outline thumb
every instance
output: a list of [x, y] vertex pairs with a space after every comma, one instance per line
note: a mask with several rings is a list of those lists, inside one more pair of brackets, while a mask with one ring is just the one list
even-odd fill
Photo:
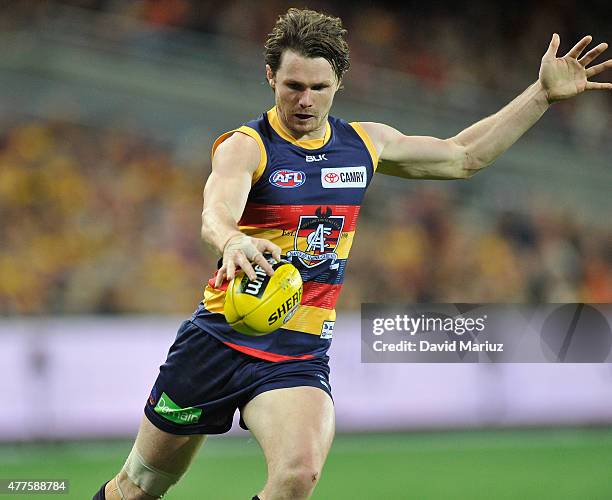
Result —
[[560, 43], [560, 38], [558, 34], [554, 33], [552, 36], [552, 38], [548, 48], [544, 56], [549, 58], [556, 57], [557, 51], [559, 47]]

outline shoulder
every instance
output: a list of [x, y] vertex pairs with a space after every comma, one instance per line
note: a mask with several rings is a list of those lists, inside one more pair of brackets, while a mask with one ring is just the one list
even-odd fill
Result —
[[242, 127], [238, 129], [228, 132], [220, 137], [215, 143], [213, 153], [216, 157], [217, 154], [245, 154], [247, 155], [259, 152], [259, 145], [257, 139], [250, 134], [240, 129], [247, 127]]
[[261, 140], [256, 132], [252, 129], [243, 126], [238, 129], [230, 131], [220, 136], [214, 143], [212, 153], [213, 169], [225, 164], [242, 167], [251, 172], [255, 172], [262, 160], [262, 149]]
[[385, 124], [373, 122], [353, 122], [359, 127], [365, 131], [365, 132], [376, 146], [377, 150], [380, 151], [389, 140], [398, 135], [402, 135], [399, 131]]
[[380, 123], [370, 122], [351, 122], [350, 125], [361, 138], [370, 151], [375, 161], [377, 163], [381, 156], [385, 146], [389, 140], [392, 133], [400, 133], [391, 127]]

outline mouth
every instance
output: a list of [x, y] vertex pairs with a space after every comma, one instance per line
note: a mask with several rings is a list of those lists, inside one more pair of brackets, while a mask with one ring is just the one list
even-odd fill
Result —
[[314, 115], [297, 113], [294, 116], [298, 118], [300, 120], [304, 120], [304, 121], [314, 117]]

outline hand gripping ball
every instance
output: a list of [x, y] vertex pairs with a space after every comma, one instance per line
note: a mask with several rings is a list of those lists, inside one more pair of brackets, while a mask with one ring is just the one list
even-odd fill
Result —
[[303, 286], [302, 280], [298, 270], [290, 263], [284, 260], [277, 261], [273, 259], [268, 259], [275, 271], [273, 276], [268, 276], [260, 266], [254, 265], [256, 279], [252, 281], [240, 270], [229, 284], [225, 294], [224, 312], [226, 320], [236, 331], [244, 334], [256, 336], [268, 334], [279, 328], [293, 316], [299, 307], [302, 298]]

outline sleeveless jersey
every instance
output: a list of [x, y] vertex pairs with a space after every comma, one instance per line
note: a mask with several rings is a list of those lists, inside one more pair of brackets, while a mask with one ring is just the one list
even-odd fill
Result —
[[282, 128], [275, 107], [257, 119], [219, 137], [213, 145], [213, 157], [217, 146], [237, 131], [255, 138], [260, 148], [260, 163], [253, 176], [253, 182], [242, 217], [238, 223], [239, 230], [246, 235], [270, 240], [281, 248], [283, 258], [289, 260], [300, 272], [304, 285], [301, 306], [282, 328], [266, 335], [255, 337], [236, 332], [225, 321], [223, 309], [227, 281], [218, 289], [214, 289], [214, 277], [205, 288], [204, 299], [191, 319], [195, 324], [227, 345], [249, 355], [270, 361], [308, 359], [325, 355], [330, 345], [336, 317], [335, 304], [341, 289], [362, 199], [376, 169], [378, 158], [372, 142], [361, 125], [329, 116], [324, 139], [297, 141]]

